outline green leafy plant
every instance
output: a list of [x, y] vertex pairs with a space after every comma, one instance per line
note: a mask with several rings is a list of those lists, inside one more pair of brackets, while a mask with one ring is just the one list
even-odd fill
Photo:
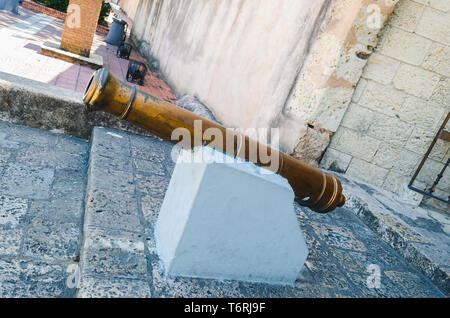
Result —
[[104, 25], [105, 25], [106, 27], [107, 23], [105, 19], [105, 18], [109, 16], [111, 9], [111, 8], [110, 4], [104, 1], [103, 0], [102, 5], [100, 12], [99, 20], [99, 24]]
[[40, 0], [38, 2], [45, 6], [61, 11], [66, 12], [69, 2], [69, 0]]
[[[34, 0], [37, 2], [45, 6], [58, 10], [58, 11], [67, 12], [67, 8], [69, 4], [69, 0]], [[109, 14], [111, 10], [111, 7], [108, 2], [102, 1], [102, 5], [99, 18], [98, 23], [102, 25], [107, 25], [105, 19]]]

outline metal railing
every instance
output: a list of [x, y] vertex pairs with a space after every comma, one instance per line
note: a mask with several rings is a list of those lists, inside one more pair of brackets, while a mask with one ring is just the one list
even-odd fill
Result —
[[449, 157], [440, 172], [437, 176], [432, 185], [427, 189], [422, 190], [414, 186], [413, 184], [423, 167], [433, 149], [439, 139], [443, 140], [446, 142], [450, 142], [450, 132], [445, 130], [445, 128], [450, 119], [450, 111], [445, 120], [437, 133], [419, 166], [410, 182], [408, 186], [410, 189], [419, 193], [433, 198], [446, 203], [450, 204], [450, 195], [446, 198], [442, 198], [435, 195], [436, 189], [439, 183], [442, 179], [446, 170], [450, 163], [450, 159]]

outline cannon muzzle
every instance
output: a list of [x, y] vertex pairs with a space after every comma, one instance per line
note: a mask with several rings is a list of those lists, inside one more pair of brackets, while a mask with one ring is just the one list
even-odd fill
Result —
[[[135, 124], [172, 143], [180, 143], [172, 138], [174, 130], [178, 128], [183, 128], [189, 132], [192, 139], [188, 144], [191, 148], [202, 145], [213, 145], [210, 134], [204, 134], [211, 128], [220, 132], [224, 139], [219, 143], [214, 139], [214, 147], [234, 157], [238, 157], [268, 169], [286, 178], [292, 187], [299, 203], [319, 213], [331, 212], [337, 207], [343, 206], [345, 202], [340, 181], [334, 176], [326, 174], [319, 169], [311, 167], [296, 159], [266, 145], [258, 142], [236, 131], [225, 128], [218, 124], [172, 104], [154, 97], [116, 79], [107, 69], [103, 68], [94, 73], [86, 89], [83, 99], [88, 111], [105, 111]], [[257, 154], [265, 153], [271, 158], [276, 158], [277, 162], [275, 166], [265, 160], [261, 160], [259, 156], [254, 156], [249, 149], [256, 149]], [[201, 121], [200, 129], [196, 122]], [[200, 140], [194, 136], [200, 134]]]

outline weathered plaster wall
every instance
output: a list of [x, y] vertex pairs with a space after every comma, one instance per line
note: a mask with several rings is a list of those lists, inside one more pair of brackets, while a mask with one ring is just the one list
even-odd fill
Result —
[[244, 128], [255, 127], [270, 127], [279, 125], [279, 117], [306, 58], [313, 39], [329, 4], [329, 0], [283, 0], [279, 1], [267, 0], [149, 0], [140, 2], [134, 22], [132, 37], [143, 53], [158, 58], [163, 73], [177, 92], [195, 95], [204, 103], [210, 107], [216, 117], [227, 126]]
[[[406, 189], [408, 183], [442, 122], [450, 109], [450, 0], [400, 0], [392, 17], [374, 54], [370, 57], [357, 86], [350, 105], [321, 163], [322, 167], [345, 172], [349, 175], [358, 179], [394, 192], [407, 199], [421, 200], [421, 196]], [[424, 187], [430, 185], [450, 155], [449, 144], [440, 140], [419, 177], [418, 185]], [[446, 171], [436, 193], [441, 196], [450, 195], [450, 171]], [[449, 208], [444, 203], [442, 208]]]
[[122, 9], [126, 14], [129, 18], [133, 20], [135, 18], [138, 6], [139, 6], [140, 1], [147, 1], [145, 0], [121, 0], [120, 3], [120, 5]]

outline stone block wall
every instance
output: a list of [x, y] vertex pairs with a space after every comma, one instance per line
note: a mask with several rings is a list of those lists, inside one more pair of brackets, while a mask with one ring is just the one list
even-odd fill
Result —
[[[423, 198], [406, 187], [450, 109], [450, 0], [400, 0], [397, 5], [374, 53], [369, 59], [362, 76], [357, 85], [349, 107], [321, 162], [321, 167], [342, 172], [360, 180], [399, 194], [404, 199], [419, 203]], [[425, 189], [431, 185], [450, 155], [449, 143], [439, 140], [415, 185]], [[443, 197], [448, 196], [450, 192], [450, 172], [448, 169], [438, 187], [436, 194]], [[440, 207], [448, 209], [448, 205], [443, 203]]]
[[398, 0], [365, 1], [361, 0], [331, 0], [329, 9], [311, 48], [308, 58], [293, 87], [280, 117], [281, 124], [286, 118], [302, 124], [307, 130], [297, 134], [290, 129], [281, 135], [293, 136], [288, 145], [284, 142], [284, 148], [295, 157], [311, 165], [317, 165], [329, 144], [331, 138], [338, 128], [348, 107], [364, 68], [379, 40], [381, 34], [395, 7]]

